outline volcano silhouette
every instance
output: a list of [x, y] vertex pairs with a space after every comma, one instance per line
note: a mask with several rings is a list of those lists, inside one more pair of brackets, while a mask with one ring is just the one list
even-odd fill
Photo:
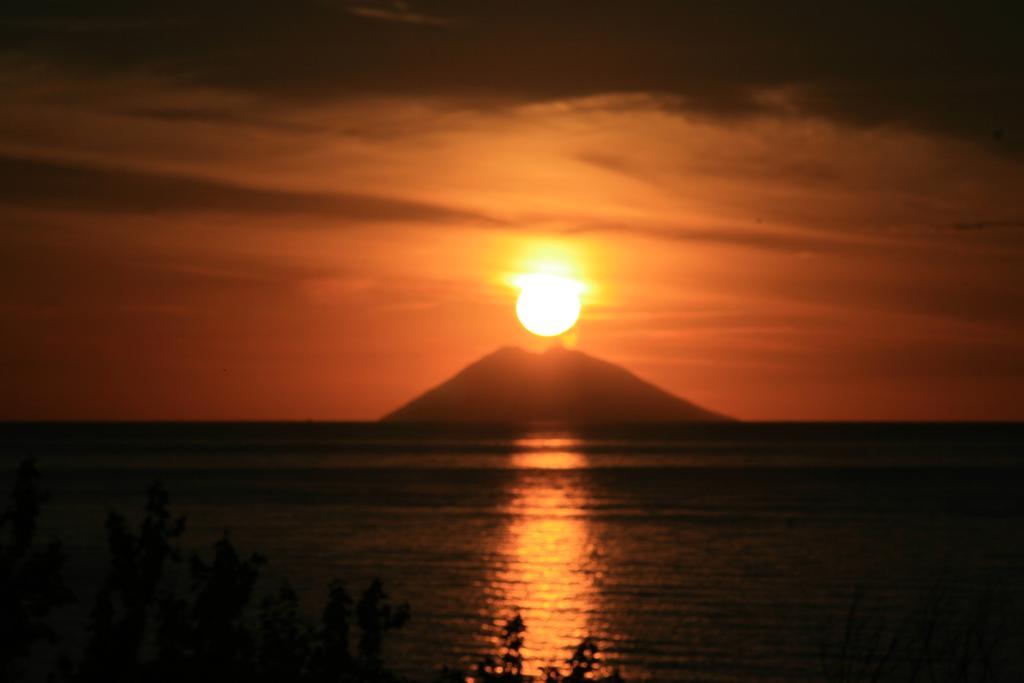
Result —
[[639, 378], [624, 368], [577, 351], [553, 348], [541, 353], [535, 353], [507, 346], [494, 352], [468, 366], [444, 383], [424, 393], [381, 419], [394, 422], [508, 423], [556, 422], [574, 424], [587, 424], [724, 421], [731, 419], [677, 397]]

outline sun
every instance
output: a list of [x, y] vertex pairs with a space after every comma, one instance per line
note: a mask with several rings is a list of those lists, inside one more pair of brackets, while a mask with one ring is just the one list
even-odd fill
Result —
[[572, 328], [578, 320], [582, 307], [580, 296], [582, 285], [577, 281], [561, 276], [549, 274], [532, 274], [519, 276], [515, 282], [521, 289], [516, 306], [517, 317], [523, 326], [533, 334], [544, 337], [552, 337], [560, 335]]

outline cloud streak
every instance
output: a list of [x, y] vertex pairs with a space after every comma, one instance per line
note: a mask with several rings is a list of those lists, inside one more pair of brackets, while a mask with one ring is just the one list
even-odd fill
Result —
[[483, 215], [437, 204], [357, 193], [318, 193], [254, 187], [189, 176], [100, 167], [66, 162], [54, 162], [6, 156], [0, 158], [0, 204], [19, 208], [83, 211], [122, 214], [172, 214], [222, 212], [245, 215], [311, 215], [353, 222], [430, 222], [495, 224], [494, 220]]
[[977, 221], [958, 222], [950, 226], [953, 230], [966, 232], [1005, 229], [1017, 229], [1024, 228], [1024, 221], [1016, 220], [981, 220]]
[[842, 235], [831, 237], [827, 234], [812, 234], [776, 231], [762, 231], [736, 226], [716, 226], [670, 225], [656, 226], [632, 224], [602, 223], [594, 222], [567, 228], [561, 232], [566, 235], [605, 234], [617, 234], [669, 241], [714, 244], [782, 252], [801, 253], [839, 250], [862, 241], [853, 237]]

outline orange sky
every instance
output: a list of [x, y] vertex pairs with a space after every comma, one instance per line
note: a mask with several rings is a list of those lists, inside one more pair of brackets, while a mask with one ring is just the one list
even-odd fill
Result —
[[[232, 84], [193, 82], [159, 72], [104, 67], [75, 70], [44, 52], [0, 52], [0, 81], [8, 95], [0, 112], [0, 372], [5, 376], [0, 419], [374, 419], [500, 345], [543, 346], [516, 323], [510, 275], [553, 263], [587, 283], [582, 321], [564, 343], [617, 363], [694, 402], [745, 419], [1024, 419], [1024, 257], [1021, 156], [987, 129], [976, 138], [909, 119], [866, 122], [807, 105], [783, 80], [754, 88], [759, 105], [741, 113], [686, 107], [644, 87], [513, 96], [486, 99], [400, 88], [362, 88], [338, 97], [283, 97]], [[441, 26], [350, 11], [348, 19], [434, 31]]]

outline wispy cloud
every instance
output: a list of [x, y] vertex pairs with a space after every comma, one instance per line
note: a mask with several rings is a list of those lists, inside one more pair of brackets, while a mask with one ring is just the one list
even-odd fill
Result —
[[452, 24], [451, 20], [441, 17], [417, 12], [406, 2], [395, 1], [391, 2], [373, 4], [369, 3], [353, 3], [348, 6], [348, 11], [353, 15], [364, 18], [389, 22], [395, 22], [431, 26], [447, 26]]

